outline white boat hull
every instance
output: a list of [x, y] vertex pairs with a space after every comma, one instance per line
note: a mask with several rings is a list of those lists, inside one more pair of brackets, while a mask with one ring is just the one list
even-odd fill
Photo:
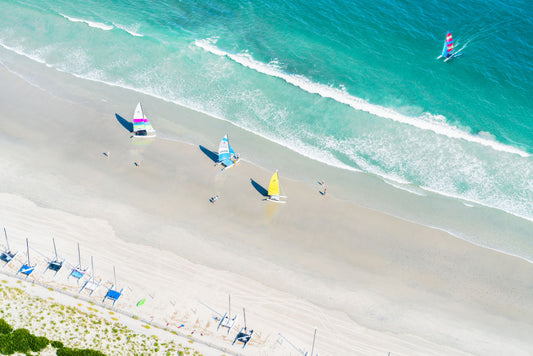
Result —
[[131, 137], [134, 138], [142, 138], [140, 139], [147, 138], [152, 138], [156, 137], [156, 135], [154, 132], [153, 134], [145, 135], [135, 135], [135, 134]]
[[269, 198], [266, 198], [265, 200], [277, 203], [285, 204], [286, 202], [287, 201], [273, 199]]

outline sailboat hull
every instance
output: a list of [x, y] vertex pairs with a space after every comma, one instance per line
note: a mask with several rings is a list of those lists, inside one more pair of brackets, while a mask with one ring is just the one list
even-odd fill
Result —
[[221, 163], [224, 167], [221, 169], [224, 170], [230, 168], [236, 165], [240, 160], [238, 159], [234, 161], [230, 159], [225, 159], [225, 160], [218, 162]]
[[267, 201], [271, 201], [271, 202], [284, 204], [287, 202], [282, 200], [270, 198], [266, 198]]
[[134, 133], [133, 138], [151, 138], [156, 137], [156, 134], [154, 133], [143, 133]]
[[462, 53], [458, 53], [454, 54], [444, 60], [444, 62], [446, 62], [462, 55], [464, 54]]

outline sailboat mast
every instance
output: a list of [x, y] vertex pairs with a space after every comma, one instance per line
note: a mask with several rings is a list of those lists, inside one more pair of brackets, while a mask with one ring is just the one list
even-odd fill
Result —
[[315, 328], [314, 333], [313, 341], [312, 345], [311, 354], [310, 356], [313, 356], [315, 341], [316, 336], [317, 328]]
[[228, 316], [230, 319], [231, 315], [231, 295], [229, 295], [229, 299], [228, 312]]
[[93, 283], [94, 281], [94, 276], [95, 274], [94, 269], [93, 256], [91, 256], [91, 272], [92, 276], [91, 277]]
[[27, 250], [27, 265], [30, 266], [30, 261], [29, 246], [28, 238], [26, 238]]
[[7, 235], [6, 229], [4, 226], [4, 230], [6, 241], [7, 247], [7, 251], [10, 252], [10, 248]]
[[53, 243], [55, 255], [55, 260], [56, 260], [58, 259], [56, 246], [54, 237], [53, 239]]
[[115, 266], [113, 266], [114, 276], [114, 283], [113, 287], [117, 286], [116, 285], [116, 275]]
[[80, 269], [81, 267], [81, 256], [79, 242], [78, 245], [78, 250], [79, 264]]
[[243, 312], [244, 324], [245, 324], [244, 328], [245, 332], [247, 330], [246, 323], [245, 309], [243, 306]]

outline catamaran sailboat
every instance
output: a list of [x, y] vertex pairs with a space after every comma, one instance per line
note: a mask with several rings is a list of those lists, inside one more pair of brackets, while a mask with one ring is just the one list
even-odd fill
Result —
[[442, 53], [437, 59], [444, 58], [445, 63], [446, 62], [451, 59], [455, 58], [463, 54], [459, 52], [463, 49], [462, 48], [458, 51], [454, 50], [453, 38], [450, 31], [448, 31], [446, 37]]
[[0, 253], [0, 260], [6, 263], [4, 265], [2, 268], [6, 266], [8, 264], [15, 258], [18, 253], [19, 252], [12, 252], [10, 249], [7, 234], [5, 227], [4, 228], [5, 237], [6, 239], [7, 249], [5, 249], [1, 252]]
[[234, 339], [234, 340], [232, 344], [233, 346], [237, 341], [243, 343], [242, 349], [243, 348], [244, 349], [251, 338], [254, 332], [254, 330], [250, 330], [248, 331], [246, 323], [245, 309], [243, 308], [244, 327], [242, 327]]
[[81, 256], [79, 242], [78, 244], [78, 253], [79, 261], [78, 265], [72, 267], [69, 277], [71, 276], [77, 279], [79, 284], [80, 279], [84, 276], [87, 271], [88, 268], [86, 268], [82, 267], [81, 260]]
[[53, 238], [53, 243], [55, 256], [54, 258], [49, 260], [47, 268], [55, 272], [55, 276], [59, 272], [63, 265], [64, 261], [65, 260], [60, 260], [57, 254], [57, 250], [56, 248], [55, 241]]
[[136, 107], [133, 117], [133, 129], [134, 137], [139, 137], [143, 138], [150, 137], [156, 137], [156, 132], [151, 125], [143, 111], [141, 103], [139, 102]]
[[27, 262], [23, 264], [20, 268], [17, 273], [22, 273], [26, 275], [26, 277], [30, 275], [35, 269], [35, 264], [32, 265], [30, 261], [29, 247], [29, 243], [27, 238], [26, 237], [27, 251]]
[[219, 145], [218, 156], [218, 162], [216, 163], [221, 163], [224, 167], [224, 169], [232, 166], [239, 161], [239, 155], [235, 153], [229, 142], [227, 133], [222, 139]]
[[279, 199], [281, 198], [288, 198], [285, 196], [281, 196], [280, 193], [280, 189], [278, 171], [276, 171], [272, 176], [269, 184], [268, 191], [268, 196], [267, 200], [279, 203], [285, 203], [287, 202]]

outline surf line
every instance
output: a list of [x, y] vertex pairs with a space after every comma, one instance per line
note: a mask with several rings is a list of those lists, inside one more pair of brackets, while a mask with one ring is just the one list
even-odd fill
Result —
[[[254, 70], [260, 73], [281, 79], [290, 84], [300, 88], [309, 93], [313, 94], [317, 94], [325, 98], [329, 98], [358, 110], [367, 112], [373, 115], [388, 119], [416, 127], [420, 129], [431, 131], [439, 135], [444, 135], [455, 139], [459, 139], [489, 147], [495, 150], [519, 155], [523, 157], [530, 157], [528, 153], [520, 149], [505, 144], [468, 133], [448, 124], [432, 121], [427, 121], [420, 117], [410, 117], [397, 112], [391, 109], [370, 103], [360, 98], [355, 97], [351, 95], [344, 90], [313, 82], [302, 75], [289, 74], [284, 72], [276, 66], [267, 64], [254, 60], [248, 53], [234, 54], [222, 50], [215, 46], [215, 41], [211, 39], [204, 39], [202, 40], [195, 40], [194, 45], [206, 51], [221, 57], [226, 57], [241, 65]], [[435, 115], [427, 114], [426, 115], [435, 117]]]
[[95, 22], [87, 20], [71, 17], [68, 16], [63, 14], [59, 14], [63, 17], [72, 22], [81, 22], [86, 24], [91, 27], [96, 28], [98, 28], [107, 31], [111, 30], [115, 27], [113, 26], [104, 24], [104, 23]]

